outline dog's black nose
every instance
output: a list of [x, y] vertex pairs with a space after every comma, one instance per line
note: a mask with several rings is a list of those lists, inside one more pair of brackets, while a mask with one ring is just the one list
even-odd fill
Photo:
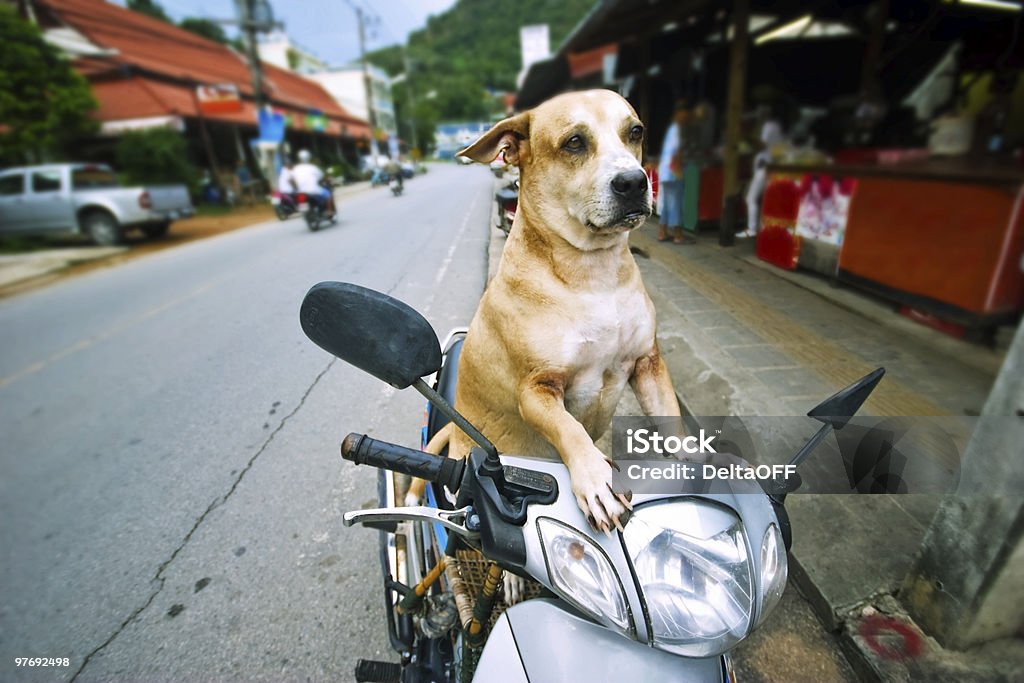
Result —
[[634, 198], [646, 192], [648, 180], [646, 173], [640, 168], [620, 173], [613, 178], [611, 182], [612, 188], [616, 194], [625, 198]]

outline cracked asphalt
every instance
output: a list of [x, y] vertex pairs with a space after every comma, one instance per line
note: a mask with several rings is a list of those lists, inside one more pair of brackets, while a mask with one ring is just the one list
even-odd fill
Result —
[[[405, 195], [395, 199], [383, 188], [346, 198], [338, 225], [311, 234], [300, 220], [267, 223], [176, 248], [0, 301], [0, 549], [0, 681], [237, 681], [350, 680], [357, 658], [392, 659], [384, 628], [375, 533], [341, 526], [342, 512], [374, 503], [375, 471], [341, 462], [337, 446], [348, 431], [362, 431], [411, 446], [417, 442], [424, 401], [414, 392], [399, 392], [331, 357], [304, 338], [298, 324], [298, 307], [305, 290], [320, 280], [347, 280], [391, 293], [423, 312], [439, 334], [468, 322], [484, 286], [492, 182], [485, 168], [434, 165], [429, 173], [407, 182]], [[69, 657], [69, 667], [16, 668], [14, 657]]]

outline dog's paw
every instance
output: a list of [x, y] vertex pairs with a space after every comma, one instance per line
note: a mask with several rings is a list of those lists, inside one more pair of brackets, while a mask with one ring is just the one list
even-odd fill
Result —
[[612, 488], [612, 472], [616, 465], [602, 455], [588, 460], [581, 466], [573, 468], [570, 472], [573, 492], [580, 508], [592, 527], [598, 531], [610, 532], [614, 528], [622, 530], [629, 517], [632, 506], [628, 495], [614, 492]]
[[421, 498], [413, 492], [410, 492], [405, 495], [404, 502], [405, 506], [410, 507], [421, 506]]
[[526, 590], [527, 584], [525, 579], [506, 570], [503, 575], [503, 583], [504, 599], [507, 605], [512, 606], [522, 601], [526, 596]]

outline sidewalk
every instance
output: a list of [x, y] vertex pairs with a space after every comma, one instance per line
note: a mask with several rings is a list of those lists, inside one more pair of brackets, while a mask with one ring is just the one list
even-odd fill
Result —
[[[807, 274], [792, 274], [763, 265], [754, 256], [750, 239], [728, 249], [717, 246], [717, 235], [702, 234], [696, 244], [682, 246], [655, 240], [656, 224], [652, 221], [632, 235], [630, 243], [650, 256], [637, 259], [659, 317], [659, 342], [687, 412], [700, 416], [728, 415], [801, 416], [823, 399], [881, 365], [888, 372], [861, 412], [873, 416], [946, 416], [961, 449], [970, 432], [962, 417], [979, 414], [1002, 360], [1002, 353], [950, 338], [904, 319], [854, 290], [836, 290]], [[911, 623], [894, 598], [940, 500], [926, 495], [795, 495], [786, 500], [794, 532], [790, 569], [791, 580], [812, 605], [827, 629], [838, 633], [852, 664], [866, 680], [1010, 680], [1024, 661], [1020, 644], [1009, 644], [1000, 658], [945, 652]], [[800, 469], [806, 481], [828, 474], [829, 459], [812, 456]], [[864, 624], [886, 623], [888, 640], [863, 636]], [[900, 659], [891, 653], [913, 649], [911, 640], [924, 645], [920, 657]], [[914, 635], [902, 638], [891, 629], [894, 623], [908, 626]]]
[[[631, 235], [631, 244], [658, 315], [659, 345], [687, 413], [697, 416], [801, 416], [826, 397], [881, 365], [888, 372], [861, 413], [877, 416], [947, 416], [962, 445], [969, 435], [962, 417], [979, 414], [1001, 363], [1002, 353], [953, 339], [912, 322], [853, 290], [837, 289], [808, 275], [784, 273], [755, 260], [751, 240], [728, 249], [717, 246], [717, 235], [704, 234], [691, 246], [657, 242], [654, 220]], [[1024, 667], [1024, 649], [1019, 641], [995, 644], [984, 652], [948, 653], [913, 626], [894, 598], [939, 502], [933, 495], [804, 495], [787, 499], [794, 533], [790, 564], [790, 581], [808, 601], [827, 630], [836, 634], [858, 676], [864, 680], [1012, 680]], [[769, 639], [807, 638], [789, 658], [813, 656], [826, 661], [828, 634], [806, 627], [798, 635], [768, 621]], [[806, 480], [823, 474], [830, 461], [812, 456], [800, 469]], [[505, 241], [499, 231], [492, 230], [492, 273]], [[801, 680], [836, 680], [837, 675], [814, 675], [812, 667]], [[634, 413], [636, 403], [627, 395], [618, 414]], [[746, 651], [772, 652], [771, 646], [763, 643]], [[919, 656], [905, 656], [916, 645], [923, 645]], [[880, 637], [866, 631], [882, 623]], [[801, 444], [791, 435], [793, 452]]]

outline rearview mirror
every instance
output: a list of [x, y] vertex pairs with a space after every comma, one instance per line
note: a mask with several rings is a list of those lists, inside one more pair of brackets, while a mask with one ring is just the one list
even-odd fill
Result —
[[385, 294], [353, 284], [337, 282], [322, 282], [313, 286], [304, 298], [300, 310], [300, 323], [304, 332], [314, 343], [335, 356], [399, 389], [404, 389], [419, 379], [439, 370], [442, 360], [440, 345], [433, 329], [423, 316], [406, 304]]
[[854, 383], [841, 390], [809, 411], [807, 415], [824, 423], [830, 424], [836, 429], [842, 429], [854, 414], [858, 411], [882, 378], [885, 372], [884, 368], [878, 368]]

